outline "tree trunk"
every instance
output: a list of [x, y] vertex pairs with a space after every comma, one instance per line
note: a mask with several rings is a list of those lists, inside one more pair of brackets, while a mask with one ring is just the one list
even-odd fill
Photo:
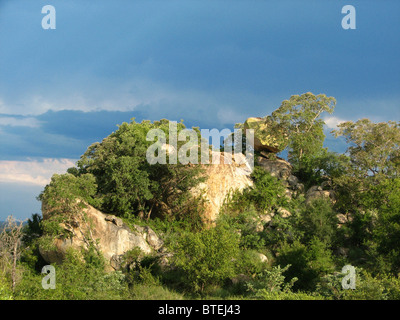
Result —
[[13, 293], [15, 291], [16, 281], [16, 270], [18, 245], [18, 241], [17, 240], [14, 244], [13, 253], [12, 275], [11, 273], [12, 280], [12, 289]]

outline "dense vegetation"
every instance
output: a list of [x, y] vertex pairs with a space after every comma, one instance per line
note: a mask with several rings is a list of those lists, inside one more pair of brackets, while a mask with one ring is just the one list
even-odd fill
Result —
[[[45, 221], [35, 213], [18, 236], [11, 238], [18, 224], [8, 224], [0, 237], [0, 299], [176, 299], [199, 298], [252, 299], [400, 299], [400, 122], [374, 123], [367, 119], [341, 123], [333, 133], [346, 139], [349, 145], [346, 154], [337, 154], [323, 147], [324, 138], [322, 112], [333, 112], [335, 99], [309, 93], [285, 100], [272, 115], [264, 119], [285, 137], [282, 147], [288, 151], [294, 174], [306, 188], [323, 184], [335, 192], [335, 202], [322, 198], [308, 201], [301, 191], [290, 198], [285, 196], [285, 185], [256, 164], [252, 176], [254, 186], [230, 195], [221, 211], [214, 227], [204, 225], [201, 218], [201, 200], [190, 196], [189, 190], [204, 179], [201, 167], [197, 165], [148, 164], [145, 151], [152, 142], [146, 141], [146, 134], [152, 128], [160, 128], [168, 134], [168, 120], [125, 124], [101, 142], [91, 145], [74, 168], [63, 175], [55, 175], [38, 198], [54, 209]], [[41, 285], [43, 275], [39, 272], [44, 264], [38, 248], [60, 234], [59, 222], [68, 223], [71, 215], [79, 214], [81, 206], [74, 201], [77, 197], [102, 210], [119, 216], [128, 224], [150, 225], [157, 233], [163, 234], [166, 247], [173, 253], [172, 268], [163, 269], [156, 255], [145, 255], [139, 250], [132, 250], [125, 255], [122, 270], [109, 273], [104, 271], [105, 260], [93, 245], [89, 251], [70, 251], [61, 265], [55, 265], [57, 273], [57, 286], [55, 290], [44, 290]], [[347, 264], [356, 268], [356, 289], [343, 290], [341, 270]], [[338, 213], [348, 219], [339, 227]], [[259, 219], [269, 213], [270, 221]], [[184, 130], [184, 124], [180, 123], [177, 130]], [[283, 211], [292, 213], [284, 216]]]

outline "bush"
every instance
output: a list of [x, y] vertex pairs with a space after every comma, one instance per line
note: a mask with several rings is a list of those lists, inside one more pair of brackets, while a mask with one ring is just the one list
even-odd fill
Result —
[[400, 300], [400, 281], [399, 277], [390, 276], [383, 274], [378, 275], [374, 278], [368, 271], [360, 269], [362, 270], [357, 270], [356, 277], [356, 288], [352, 290], [344, 290], [343, 299], [348, 300]]
[[289, 282], [285, 281], [285, 276], [282, 274], [290, 268], [290, 265], [287, 265], [282, 269], [279, 264], [278, 266], [274, 266], [270, 271], [266, 269], [257, 275], [256, 279], [252, 281], [247, 283], [248, 290], [257, 298], [265, 299], [272, 294], [289, 293], [294, 283], [298, 280], [296, 277], [292, 278]]
[[289, 278], [297, 277], [298, 281], [294, 285], [294, 290], [314, 290], [317, 284], [323, 276], [333, 271], [334, 269], [334, 265], [331, 252], [323, 242], [316, 238], [313, 238], [306, 246], [298, 241], [296, 241], [292, 244], [284, 243], [278, 251], [278, 255], [275, 263], [284, 266], [289, 265], [292, 267], [285, 271], [285, 275]]
[[240, 248], [246, 249], [250, 249], [261, 250], [265, 247], [265, 242], [264, 237], [261, 233], [256, 230], [259, 223], [258, 215], [254, 207], [252, 205], [246, 210], [239, 212], [234, 211], [232, 212], [228, 212], [224, 209], [220, 214], [218, 218], [218, 223], [222, 224], [226, 224], [228, 228], [235, 232], [240, 233]]
[[13, 295], [12, 294], [11, 287], [10, 289], [9, 285], [6, 280], [6, 276], [1, 270], [0, 273], [0, 300], [12, 300]]
[[207, 285], [220, 284], [226, 279], [234, 276], [234, 265], [233, 260], [237, 257], [239, 250], [239, 239], [237, 234], [222, 226], [217, 225], [216, 227], [203, 230], [196, 233], [186, 233], [177, 239], [173, 248], [174, 254], [174, 264], [178, 267], [186, 274], [186, 284], [196, 292], [203, 292]]
[[255, 166], [251, 176], [254, 183], [253, 186], [247, 188], [241, 191], [236, 191], [228, 196], [222, 209], [226, 214], [239, 214], [243, 212], [250, 212], [255, 209], [257, 212], [264, 213], [275, 207], [284, 207], [288, 205], [288, 200], [285, 194], [285, 189], [282, 182], [259, 166]]
[[321, 199], [317, 199], [307, 204], [300, 210], [301, 214], [298, 220], [298, 229], [303, 233], [302, 242], [305, 243], [311, 241], [311, 239], [315, 237], [328, 244], [332, 245], [337, 239], [337, 228], [338, 220], [329, 200]]
[[83, 253], [71, 249], [67, 251], [66, 257], [62, 265], [54, 265], [56, 273], [56, 288], [45, 290], [41, 286], [43, 275], [34, 273], [28, 270], [24, 273], [24, 277], [17, 286], [15, 294], [16, 299], [62, 300], [87, 300], [120, 299], [127, 295], [127, 288], [124, 275], [120, 272], [105, 273], [102, 261], [102, 257], [98, 256], [95, 252]]
[[272, 176], [262, 168], [256, 166], [252, 172], [251, 177], [254, 182], [254, 186], [249, 188], [245, 190], [244, 195], [259, 211], [263, 213], [267, 210], [269, 210], [274, 207], [282, 207], [286, 206], [288, 202], [285, 196], [285, 189], [280, 180]]

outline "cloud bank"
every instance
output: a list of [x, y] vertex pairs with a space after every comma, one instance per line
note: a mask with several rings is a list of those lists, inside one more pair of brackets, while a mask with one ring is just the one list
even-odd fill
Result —
[[43, 187], [50, 182], [51, 176], [56, 173], [65, 173], [67, 169], [75, 165], [76, 160], [68, 159], [48, 159], [25, 161], [0, 161], [0, 183], [15, 183], [35, 185]]

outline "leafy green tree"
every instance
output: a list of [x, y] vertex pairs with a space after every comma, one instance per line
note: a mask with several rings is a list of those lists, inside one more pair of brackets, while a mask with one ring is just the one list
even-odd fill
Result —
[[306, 190], [312, 186], [319, 185], [323, 182], [329, 180], [335, 179], [342, 176], [345, 169], [349, 161], [349, 157], [345, 155], [330, 151], [326, 148], [322, 148], [318, 151], [311, 157], [306, 156], [302, 158], [302, 163], [301, 168], [295, 168], [295, 175], [304, 183]]
[[376, 181], [389, 177], [398, 177], [400, 174], [400, 122], [388, 121], [389, 122], [374, 123], [367, 119], [361, 119], [356, 122], [348, 121], [338, 125], [338, 129], [333, 131], [336, 137], [340, 136], [344, 136], [347, 142], [351, 144], [347, 151], [350, 157], [351, 165], [348, 172], [356, 179], [366, 179]]
[[95, 198], [97, 187], [94, 175], [88, 173], [77, 176], [68, 173], [64, 174], [54, 174], [51, 179], [50, 183], [46, 186], [39, 196], [38, 199], [42, 201], [44, 210], [48, 216], [59, 215], [70, 215], [76, 213], [74, 212], [84, 205], [76, 200], [79, 199], [87, 203], [95, 206], [99, 206], [100, 200]]
[[400, 254], [398, 249], [399, 233], [399, 217], [400, 203], [399, 199], [400, 151], [400, 122], [391, 121], [378, 123], [374, 123], [367, 119], [362, 119], [355, 122], [346, 122], [339, 125], [337, 130], [333, 131], [336, 136], [344, 136], [350, 145], [347, 150], [349, 161], [344, 168], [342, 175], [333, 179], [338, 195], [337, 208], [352, 213], [353, 220], [348, 226], [348, 240], [355, 246], [359, 247], [369, 259], [365, 263], [370, 266], [372, 270], [390, 272], [395, 274], [399, 272]]
[[371, 202], [372, 198], [379, 199], [379, 197], [371, 197], [371, 191], [376, 189], [383, 180], [400, 177], [400, 123], [391, 121], [378, 123], [374, 123], [367, 119], [362, 119], [355, 122], [349, 121], [338, 125], [338, 129], [333, 131], [336, 137], [340, 136], [344, 136], [350, 145], [347, 150], [349, 161], [345, 167], [341, 176], [335, 178], [334, 180], [340, 195], [339, 200], [342, 207], [354, 209], [360, 207], [369, 208], [376, 205]]
[[43, 235], [38, 241], [42, 247], [51, 248], [54, 237], [67, 237], [71, 234], [62, 227], [61, 223], [68, 227], [71, 231], [75, 226], [82, 227], [83, 222], [89, 231], [83, 233], [86, 244], [91, 245], [96, 241], [91, 236], [91, 223], [87, 218], [83, 210], [88, 204], [99, 207], [100, 199], [95, 198], [97, 187], [93, 174], [87, 173], [77, 176], [67, 173], [61, 175], [57, 174], [53, 175], [50, 182], [45, 188], [38, 198], [42, 201], [42, 210], [45, 219], [40, 223], [43, 231]]
[[400, 278], [382, 273], [374, 276], [366, 270], [356, 268], [356, 290], [343, 290], [343, 294], [342, 299], [345, 300], [400, 300]]
[[[149, 218], [154, 211], [163, 212], [172, 212], [177, 215], [190, 208], [190, 198], [189, 190], [205, 179], [200, 174], [202, 170], [199, 165], [170, 164], [167, 159], [167, 164], [151, 164], [147, 161], [146, 154], [147, 149], [155, 142], [146, 140], [147, 133], [152, 129], [162, 129], [167, 139], [169, 138], [169, 121], [164, 119], [153, 123], [149, 121], [143, 121], [137, 124], [133, 118], [131, 123], [123, 123], [119, 128], [100, 143], [95, 143], [91, 145], [78, 162], [78, 169], [74, 174], [79, 175], [90, 173], [95, 177], [98, 186], [96, 195], [101, 201], [101, 210], [119, 215], [129, 215], [134, 214]], [[177, 134], [185, 128], [182, 122], [177, 124]], [[178, 149], [183, 145], [187, 141], [178, 141]]]
[[373, 265], [373, 269], [378, 272], [386, 272], [396, 275], [400, 273], [400, 250], [399, 246], [400, 238], [400, 178], [388, 179], [382, 182], [379, 186], [372, 189], [371, 193], [378, 199], [371, 201], [375, 206], [377, 214], [371, 217], [369, 227], [369, 234], [364, 238], [364, 242], [371, 259], [370, 263]]
[[323, 130], [324, 121], [320, 117], [323, 112], [333, 113], [336, 101], [333, 97], [328, 97], [324, 94], [315, 95], [309, 92], [301, 95], [292, 95], [289, 100], [284, 100], [279, 108], [266, 118], [266, 121], [271, 124], [271, 129], [276, 128], [282, 131], [283, 129], [288, 138], [287, 145], [289, 161], [296, 167], [302, 168], [303, 158], [312, 158], [322, 149], [325, 136]]

